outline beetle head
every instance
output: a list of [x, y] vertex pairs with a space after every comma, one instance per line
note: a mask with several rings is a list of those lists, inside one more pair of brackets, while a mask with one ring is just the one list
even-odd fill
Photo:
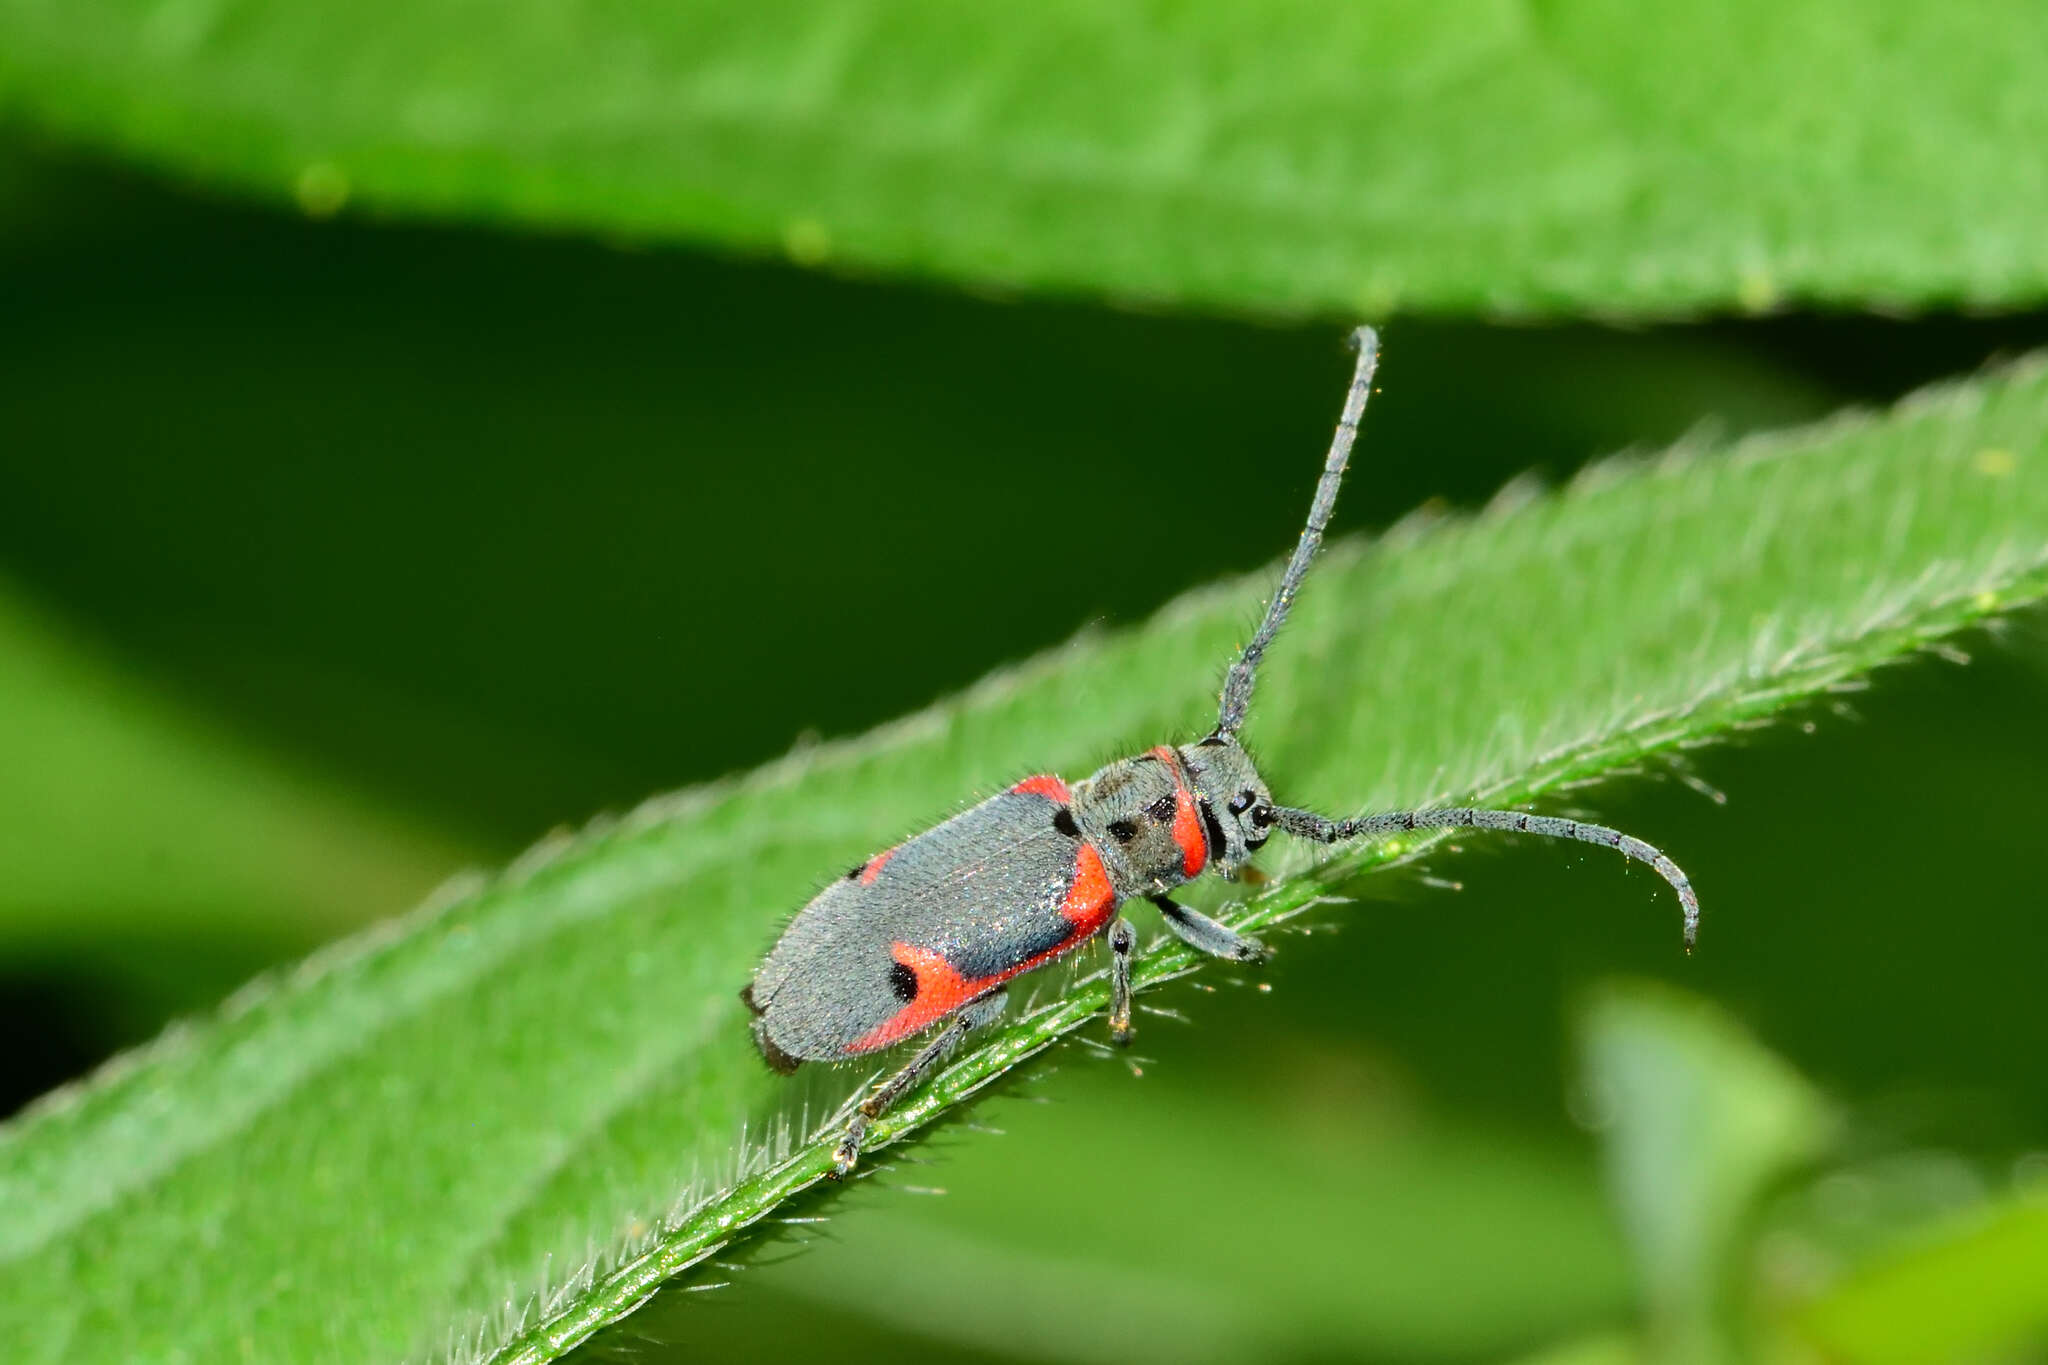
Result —
[[1227, 878], [1231, 877], [1265, 843], [1273, 828], [1273, 810], [1270, 792], [1251, 759], [1233, 735], [1217, 734], [1178, 750], [1194, 781], [1194, 792], [1209, 837], [1212, 867]]

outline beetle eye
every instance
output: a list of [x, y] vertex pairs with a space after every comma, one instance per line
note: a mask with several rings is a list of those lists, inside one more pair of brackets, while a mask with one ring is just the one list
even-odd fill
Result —
[[1271, 806], [1260, 806], [1252, 812], [1251, 819], [1253, 824], [1262, 829], [1276, 823], [1278, 818]]
[[1234, 815], [1240, 815], [1252, 806], [1256, 800], [1255, 793], [1248, 789], [1242, 791], [1232, 798], [1228, 804], [1228, 811]]

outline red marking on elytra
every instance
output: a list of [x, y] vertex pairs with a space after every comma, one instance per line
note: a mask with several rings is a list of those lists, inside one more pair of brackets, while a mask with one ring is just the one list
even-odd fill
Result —
[[894, 960], [916, 973], [917, 995], [893, 1017], [849, 1045], [848, 1053], [861, 1053], [879, 1049], [919, 1030], [968, 1002], [1000, 979], [974, 983], [966, 979], [940, 951], [898, 941], [891, 946]]
[[892, 944], [891, 956], [917, 976], [917, 995], [891, 1018], [847, 1046], [845, 1055], [851, 1056], [879, 1050], [919, 1031], [1012, 978], [1067, 953], [1099, 930], [1115, 909], [1115, 893], [1099, 855], [1093, 847], [1084, 843], [1078, 856], [1076, 878], [1059, 908], [1063, 917], [1073, 926], [1073, 932], [1052, 948], [990, 976], [967, 980], [941, 951], [899, 941]]
[[885, 864], [895, 855], [897, 849], [893, 847], [873, 856], [863, 867], [859, 877], [860, 885], [871, 885], [880, 873]]
[[1034, 775], [1017, 783], [1009, 790], [1013, 793], [1039, 795], [1067, 805], [1071, 800], [1071, 794], [1066, 784], [1057, 775]]

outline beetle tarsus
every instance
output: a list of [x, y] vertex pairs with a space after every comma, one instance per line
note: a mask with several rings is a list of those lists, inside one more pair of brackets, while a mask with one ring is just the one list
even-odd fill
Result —
[[828, 1174], [833, 1180], [843, 1180], [849, 1175], [857, 1163], [866, 1135], [869, 1119], [864, 1105], [851, 1118], [833, 1154], [833, 1168]]

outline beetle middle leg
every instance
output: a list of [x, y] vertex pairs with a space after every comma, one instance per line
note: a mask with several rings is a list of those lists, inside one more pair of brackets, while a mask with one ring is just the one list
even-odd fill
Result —
[[1254, 938], [1237, 933], [1209, 917], [1179, 904], [1166, 895], [1148, 897], [1160, 911], [1169, 930], [1190, 946], [1208, 955], [1246, 963], [1262, 962], [1270, 956], [1271, 950]]
[[1108, 942], [1112, 954], [1109, 1023], [1111, 1039], [1117, 1046], [1128, 1046], [1134, 1035], [1132, 1024], [1132, 960], [1136, 944], [1136, 931], [1129, 921], [1119, 917], [1109, 929]]
[[844, 1178], [858, 1161], [870, 1122], [884, 1114], [920, 1083], [928, 1073], [973, 1032], [993, 1022], [1004, 1013], [1008, 1000], [1004, 988], [999, 988], [963, 1007], [955, 1017], [899, 1070], [877, 1086], [853, 1114], [834, 1153], [834, 1178]]

